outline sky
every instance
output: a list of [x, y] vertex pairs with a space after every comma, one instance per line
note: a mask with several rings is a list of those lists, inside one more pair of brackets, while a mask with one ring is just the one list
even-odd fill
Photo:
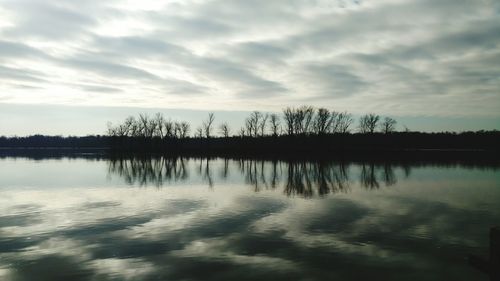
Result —
[[70, 135], [103, 134], [108, 121], [116, 123], [131, 114], [160, 111], [174, 119], [189, 120], [195, 128], [209, 112], [216, 112], [216, 122], [228, 121], [236, 133], [249, 111], [280, 112], [286, 106], [310, 105], [349, 112], [356, 116], [366, 113], [374, 113], [399, 119], [399, 128], [428, 131], [500, 129], [500, 0], [381, 0], [377, 1], [317, 0], [184, 0], [180, 1], [132, 0], [0, 0], [0, 135], [27, 135], [36, 133]]

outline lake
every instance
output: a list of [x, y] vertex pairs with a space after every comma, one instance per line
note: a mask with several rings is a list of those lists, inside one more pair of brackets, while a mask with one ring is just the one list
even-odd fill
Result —
[[489, 280], [490, 276], [470, 264], [469, 255], [488, 258], [490, 243], [489, 228], [500, 225], [500, 176], [498, 164], [444, 161], [330, 161], [231, 159], [216, 158], [108, 157], [82, 155], [67, 157], [0, 157], [0, 280], [290, 280]]

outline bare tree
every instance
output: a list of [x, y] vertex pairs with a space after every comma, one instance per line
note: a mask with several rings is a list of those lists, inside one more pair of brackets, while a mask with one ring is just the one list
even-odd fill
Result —
[[129, 129], [130, 130], [130, 134], [134, 137], [136, 137], [140, 136], [141, 132], [140, 131], [140, 125], [139, 120], [136, 119], [132, 117], [133, 119], [133, 123]]
[[157, 138], [186, 137], [189, 130], [189, 124], [185, 122], [173, 122], [164, 118], [161, 113], [156, 113], [153, 117], [149, 117], [147, 114], [140, 114], [137, 119], [132, 116], [127, 117], [122, 124], [115, 127], [113, 127], [111, 123], [108, 123], [108, 134], [114, 136], [140, 137], [149, 138]]
[[221, 135], [226, 138], [229, 137], [230, 131], [229, 124], [228, 126], [227, 122], [223, 122], [225, 123], [222, 123], [219, 127]]
[[339, 132], [340, 130], [340, 122], [339, 115], [342, 114], [336, 111], [331, 111], [330, 114], [330, 123], [329, 132], [333, 133], [334, 134]]
[[179, 137], [181, 138], [185, 138], [187, 137], [189, 133], [190, 127], [189, 123], [185, 122], [181, 122], [179, 128], [180, 129], [179, 133]]
[[158, 112], [159, 113], [156, 113], [153, 120], [155, 129], [153, 135], [157, 137], [163, 138], [164, 136], [164, 118], [162, 114]]
[[274, 137], [278, 136], [280, 129], [280, 120], [278, 115], [273, 113], [273, 114], [270, 115], [270, 126], [271, 132]]
[[116, 136], [115, 128], [114, 127], [112, 123], [113, 122], [108, 121], [106, 125], [107, 125], [107, 131], [106, 131], [108, 136]]
[[266, 124], [269, 117], [268, 113], [267, 115], [266, 113], [264, 116], [263, 114], [261, 121], [259, 122], [259, 126], [260, 136], [264, 136], [265, 134]]
[[296, 111], [292, 108], [288, 107], [283, 110], [283, 114], [285, 123], [286, 133], [289, 135], [295, 135], [295, 125], [294, 123], [295, 119], [294, 115], [295, 115], [294, 111]]
[[197, 127], [195, 131], [194, 136], [198, 138], [202, 138], [203, 136], [204, 131], [202, 127]]
[[181, 122], [179, 122], [175, 121], [174, 124], [173, 136], [176, 138], [181, 138], [181, 130], [182, 132], [181, 126]]
[[207, 120], [203, 122], [202, 127], [203, 127], [203, 131], [207, 139], [211, 137], [212, 125], [214, 121], [214, 113], [209, 113]]
[[313, 126], [314, 128], [314, 132], [319, 135], [323, 135], [327, 133], [328, 132], [332, 122], [330, 110], [323, 108], [319, 108], [315, 117]]
[[380, 119], [380, 116], [375, 114], [370, 113], [362, 116], [359, 121], [359, 131], [362, 133], [374, 133]]
[[248, 117], [245, 121], [245, 127], [241, 129], [243, 129], [246, 135], [251, 136], [253, 135], [254, 129], [254, 124], [250, 117]]
[[164, 120], [164, 137], [168, 138], [172, 138], [175, 137], [175, 123], [170, 120]]
[[302, 106], [298, 108], [292, 108], [288, 107], [283, 111], [285, 123], [286, 131], [288, 135], [303, 134], [307, 134], [311, 132], [314, 127], [314, 108], [310, 106]]
[[292, 114], [294, 121], [293, 120], [294, 129], [294, 133], [297, 134], [302, 134], [303, 132], [303, 122], [305, 118], [305, 111], [304, 111], [300, 108], [296, 109], [293, 109], [293, 116]]
[[250, 115], [246, 120], [245, 124], [248, 136], [252, 136], [257, 137], [259, 133], [260, 123], [261, 125], [261, 120], [263, 117], [262, 113], [259, 112], [259, 111], [255, 111], [250, 114]]
[[109, 136], [120, 137], [128, 136], [127, 135], [127, 126], [124, 124], [119, 125], [115, 127], [113, 126], [111, 122], [108, 122], [107, 125], [108, 127], [107, 131]]
[[154, 118], [150, 118], [148, 124], [148, 133], [147, 137], [149, 138], [153, 138], [155, 134], [157, 125], [156, 120]]
[[338, 131], [336, 131], [336, 132], [344, 134], [349, 132], [350, 131], [350, 127], [354, 121], [351, 114], [346, 112], [343, 112], [338, 114], [336, 119], [337, 119], [336, 123], [338, 124]]
[[122, 137], [127, 136], [128, 129], [126, 125], [124, 124], [122, 124], [118, 126], [116, 131], [118, 136]]
[[148, 137], [150, 134], [150, 120], [148, 115], [146, 114], [140, 114], [139, 117], [139, 125], [140, 135], [143, 137]]
[[292, 128], [293, 134], [307, 134], [311, 132], [312, 123], [314, 115], [314, 108], [310, 106], [302, 106], [293, 110], [288, 108], [284, 111], [285, 115], [285, 119], [292, 118], [290, 119], [294, 121], [289, 122]]
[[124, 124], [126, 126], [127, 130], [127, 136], [133, 137], [137, 136], [138, 125], [134, 117], [132, 116], [130, 116], [126, 118]]
[[386, 134], [394, 132], [397, 122], [396, 120], [390, 117], [385, 117], [381, 124], [380, 125], [381, 132], [385, 133]]
[[239, 132], [239, 136], [243, 138], [243, 136], [244, 138], [246, 134], [245, 127], [241, 127]]
[[307, 134], [311, 132], [312, 127], [313, 123], [314, 111], [315, 111], [313, 107], [309, 106], [302, 106], [300, 109], [301, 112], [302, 110], [303, 117], [302, 132], [303, 134]]

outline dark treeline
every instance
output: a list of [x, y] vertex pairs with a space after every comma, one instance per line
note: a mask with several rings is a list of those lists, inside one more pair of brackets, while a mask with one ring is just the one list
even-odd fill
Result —
[[144, 114], [137, 117], [130, 116], [121, 124], [114, 126], [108, 123], [108, 134], [111, 138], [113, 149], [125, 151], [151, 151], [173, 153], [181, 151], [235, 155], [242, 154], [247, 155], [277, 153], [322, 153], [334, 151], [371, 150], [445, 149], [462, 149], [499, 150], [500, 131], [486, 131], [455, 133], [451, 132], [433, 133], [413, 132], [406, 128], [402, 131], [397, 131], [397, 121], [390, 117], [384, 117], [374, 114], [367, 114], [360, 117], [356, 124], [352, 115], [346, 112], [331, 111], [325, 108], [316, 108], [309, 106], [302, 106], [297, 108], [285, 108], [281, 114], [267, 114], [257, 111], [251, 112], [239, 130], [232, 130], [227, 122], [221, 122], [217, 127], [217, 120], [212, 112], [192, 133], [190, 124], [182, 121], [173, 121], [158, 113], [152, 117]]
[[361, 133], [331, 134], [320, 136], [293, 136], [283, 135], [276, 137], [268, 136], [256, 137], [219, 137], [201, 138], [197, 137], [177, 138], [154, 138], [132, 137], [98, 136], [73, 137], [51, 136], [43, 136], [39, 135], [24, 137], [0, 137], [0, 149], [42, 148], [84, 150], [114, 150], [124, 152], [155, 152], [177, 154], [195, 154], [237, 155], [250, 156], [254, 154], [279, 154], [292, 152], [297, 153], [322, 153], [330, 151], [340, 152], [338, 151], [398, 150], [440, 149], [445, 150], [487, 150], [498, 151], [500, 146], [500, 131], [480, 131], [476, 132], [450, 133], [394, 132], [390, 134], [375, 133], [371, 134]]
[[304, 153], [322, 154], [332, 152], [407, 150], [437, 149], [442, 150], [491, 150], [498, 151], [500, 142], [500, 131], [484, 131], [456, 133], [452, 132], [431, 133], [413, 132], [407, 128], [397, 132], [397, 121], [390, 117], [384, 117], [374, 114], [363, 115], [356, 122], [350, 113], [307, 106], [295, 108], [285, 108], [281, 114], [267, 114], [256, 111], [250, 113], [243, 126], [236, 131], [231, 128], [227, 122], [217, 122], [215, 115], [211, 112], [200, 126], [193, 130], [191, 125], [184, 121], [174, 121], [158, 113], [152, 116], [141, 114], [137, 117], [129, 116], [121, 124], [115, 125], [108, 123], [108, 130], [106, 136], [68, 137], [54, 137], [37, 135], [28, 137], [0, 137], [0, 148], [38, 148], [43, 147], [62, 148], [102, 148], [123, 152], [151, 152], [175, 154], [179, 153], [250, 156], [254, 155]]
[[59, 136], [55, 136], [33, 135], [34, 136], [20, 137], [0, 137], [0, 148], [76, 148], [109, 148], [112, 143], [112, 137], [106, 136], [87, 136], [79, 137], [73, 136], [67, 137]]

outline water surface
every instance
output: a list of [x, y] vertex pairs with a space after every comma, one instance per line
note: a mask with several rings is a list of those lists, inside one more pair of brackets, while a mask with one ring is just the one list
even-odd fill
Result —
[[500, 224], [500, 174], [496, 165], [441, 162], [319, 161], [271, 161], [243, 159], [199, 159], [148, 157], [101, 158], [83, 157], [40, 159], [5, 157], [0, 159], [0, 280], [364, 280], [489, 280], [488, 275], [469, 265], [467, 255], [487, 256], [489, 249], [488, 228]]

